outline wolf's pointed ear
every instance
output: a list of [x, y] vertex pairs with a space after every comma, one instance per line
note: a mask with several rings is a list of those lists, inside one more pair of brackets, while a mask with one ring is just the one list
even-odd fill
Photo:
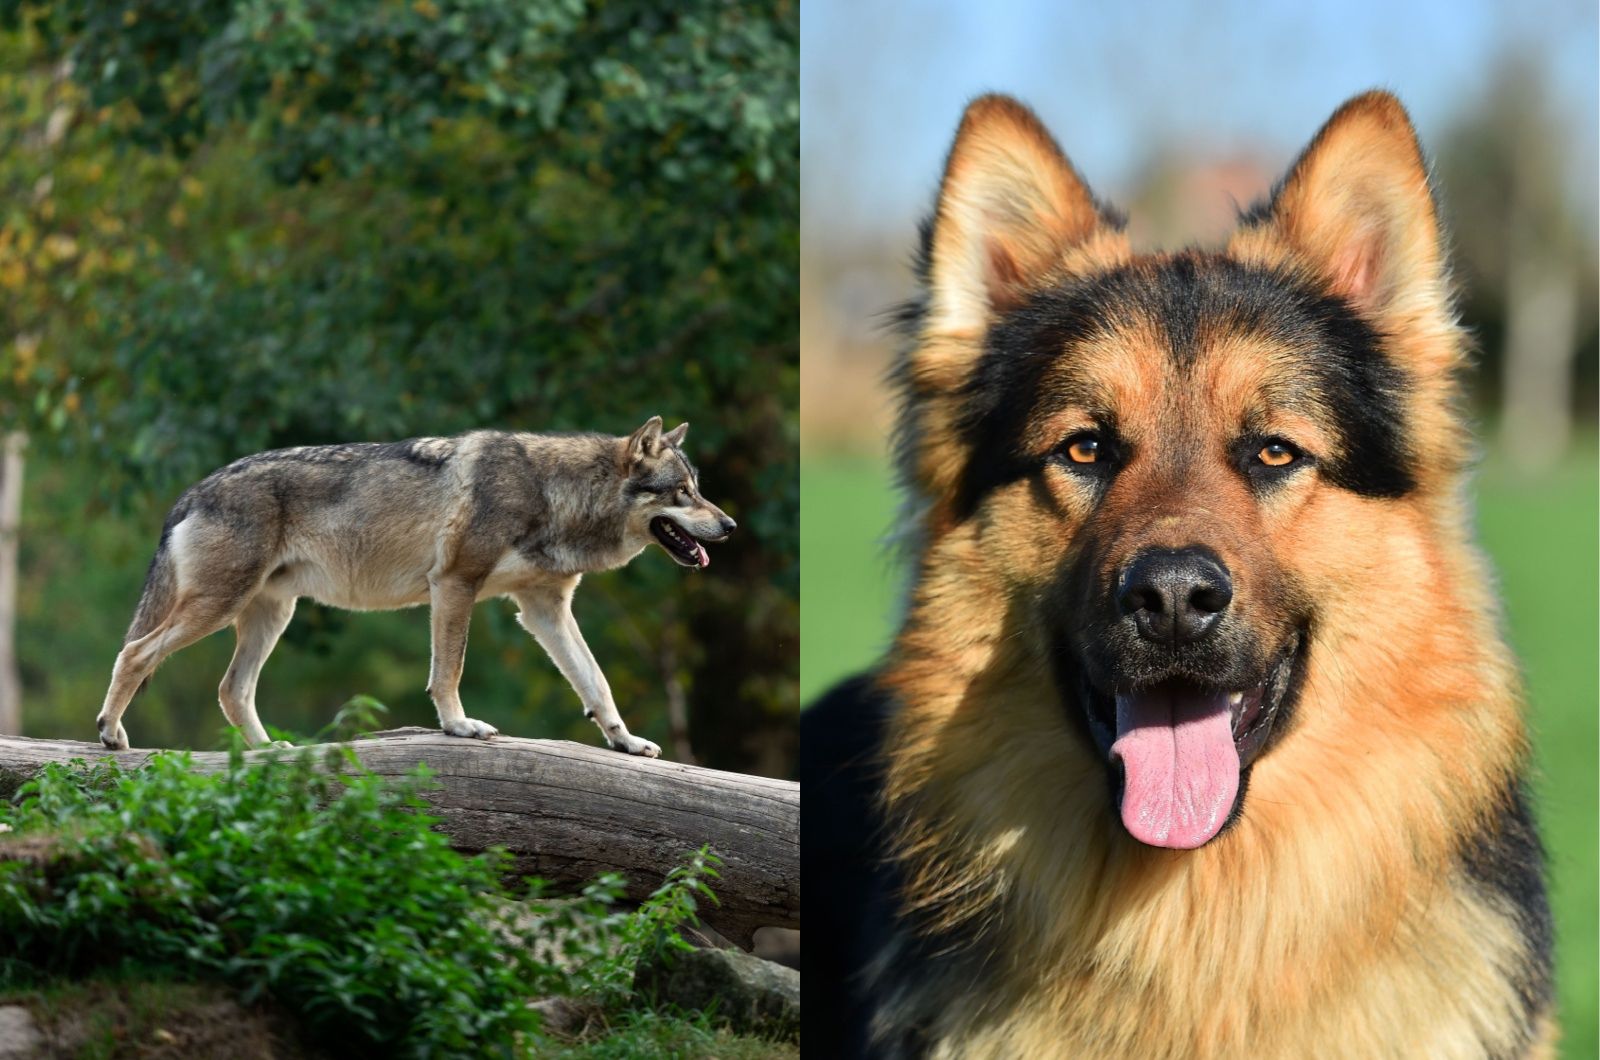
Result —
[[[1351, 99], [1336, 111], [1295, 163], [1266, 210], [1266, 219], [1356, 310], [1375, 316], [1435, 311], [1448, 306], [1441, 236], [1425, 163], [1414, 129], [1401, 103], [1388, 92], [1372, 91]], [[1235, 240], [1248, 239], [1248, 229]]]
[[660, 416], [653, 416], [632, 434], [628, 441], [626, 453], [630, 461], [636, 461], [645, 457], [653, 457], [660, 453], [663, 423]]
[[1060, 262], [1064, 251], [1088, 238], [1103, 221], [1092, 195], [1035, 114], [1015, 99], [991, 94], [974, 100], [966, 110], [946, 164], [927, 249], [928, 323], [933, 332], [966, 335], [983, 329], [995, 316], [1018, 303], [1028, 290]]
[[662, 440], [672, 447], [681, 447], [689, 426], [687, 422], [683, 422], [670, 431], [662, 435]]

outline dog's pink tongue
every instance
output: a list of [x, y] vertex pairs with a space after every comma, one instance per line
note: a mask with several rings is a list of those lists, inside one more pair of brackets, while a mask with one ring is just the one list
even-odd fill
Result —
[[1217, 834], [1230, 813], [1239, 785], [1240, 765], [1232, 734], [1232, 718], [1227, 694], [1158, 687], [1136, 693], [1116, 695], [1117, 736], [1110, 753], [1122, 761], [1126, 776], [1120, 811], [1124, 827], [1135, 839], [1153, 846], [1186, 849], [1199, 847]]
[[698, 567], [701, 569], [707, 568], [710, 563], [709, 555], [703, 545], [696, 541], [695, 543], [698, 555]]

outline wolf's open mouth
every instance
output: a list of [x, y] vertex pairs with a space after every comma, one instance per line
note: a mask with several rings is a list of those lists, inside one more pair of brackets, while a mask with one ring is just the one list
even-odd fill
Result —
[[1184, 849], [1199, 847], [1217, 836], [1238, 812], [1248, 770], [1268, 742], [1275, 722], [1291, 708], [1298, 690], [1305, 640], [1303, 633], [1287, 645], [1259, 683], [1243, 689], [1214, 688], [1184, 676], [1145, 686], [1106, 692], [1080, 677], [1081, 700], [1093, 740], [1112, 767], [1121, 819], [1130, 836], [1148, 845]]
[[651, 520], [650, 528], [658, 541], [672, 558], [679, 564], [687, 567], [704, 568], [709, 566], [709, 557], [703, 545], [683, 528], [667, 517], [659, 516]]

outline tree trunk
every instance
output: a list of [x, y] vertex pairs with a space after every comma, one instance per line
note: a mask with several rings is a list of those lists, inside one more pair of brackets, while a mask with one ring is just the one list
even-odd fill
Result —
[[1514, 129], [1512, 182], [1508, 212], [1501, 444], [1516, 469], [1538, 474], [1550, 470], [1565, 455], [1571, 432], [1573, 367], [1578, 344], [1578, 280], [1563, 241], [1552, 238], [1566, 224], [1558, 185], [1554, 183], [1548, 142], [1541, 139], [1538, 122], [1527, 122]]
[[22, 722], [21, 687], [16, 651], [17, 590], [19, 577], [18, 558], [25, 436], [19, 432], [9, 432], [0, 437], [0, 735], [20, 735]]
[[[472, 854], [497, 845], [511, 852], [515, 872], [565, 884], [581, 884], [608, 870], [627, 877], [629, 898], [642, 899], [691, 851], [708, 844], [723, 859], [719, 878], [711, 883], [721, 905], [705, 905], [699, 915], [708, 926], [748, 950], [755, 929], [765, 926], [799, 927], [799, 786], [795, 783], [640, 758], [571, 742], [498, 737], [488, 742], [448, 737], [437, 731], [411, 728], [382, 732], [353, 744], [366, 768], [380, 775], [401, 777], [423, 761], [435, 772], [438, 788], [426, 794], [454, 848]], [[0, 771], [30, 776], [47, 762], [115, 756], [126, 768], [143, 764], [153, 751], [107, 752], [97, 744], [0, 737]], [[223, 769], [227, 756], [221, 752], [195, 752], [194, 765], [207, 773]]]
[[1568, 447], [1571, 430], [1573, 362], [1577, 347], [1578, 294], [1576, 277], [1559, 261], [1539, 256], [1537, 251], [1524, 247], [1508, 268], [1507, 315], [1503, 375], [1502, 448], [1519, 471], [1541, 474], [1560, 462]]

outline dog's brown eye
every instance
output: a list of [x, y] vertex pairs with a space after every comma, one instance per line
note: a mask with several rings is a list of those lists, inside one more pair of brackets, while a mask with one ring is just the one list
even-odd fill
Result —
[[1068, 446], [1066, 451], [1069, 458], [1072, 462], [1082, 464], [1093, 464], [1100, 458], [1101, 450], [1101, 444], [1098, 439], [1091, 437], [1083, 437], [1072, 441]]
[[1258, 462], [1269, 467], [1284, 467], [1293, 463], [1298, 457], [1298, 452], [1292, 447], [1282, 442], [1269, 442], [1261, 448], [1257, 455]]

